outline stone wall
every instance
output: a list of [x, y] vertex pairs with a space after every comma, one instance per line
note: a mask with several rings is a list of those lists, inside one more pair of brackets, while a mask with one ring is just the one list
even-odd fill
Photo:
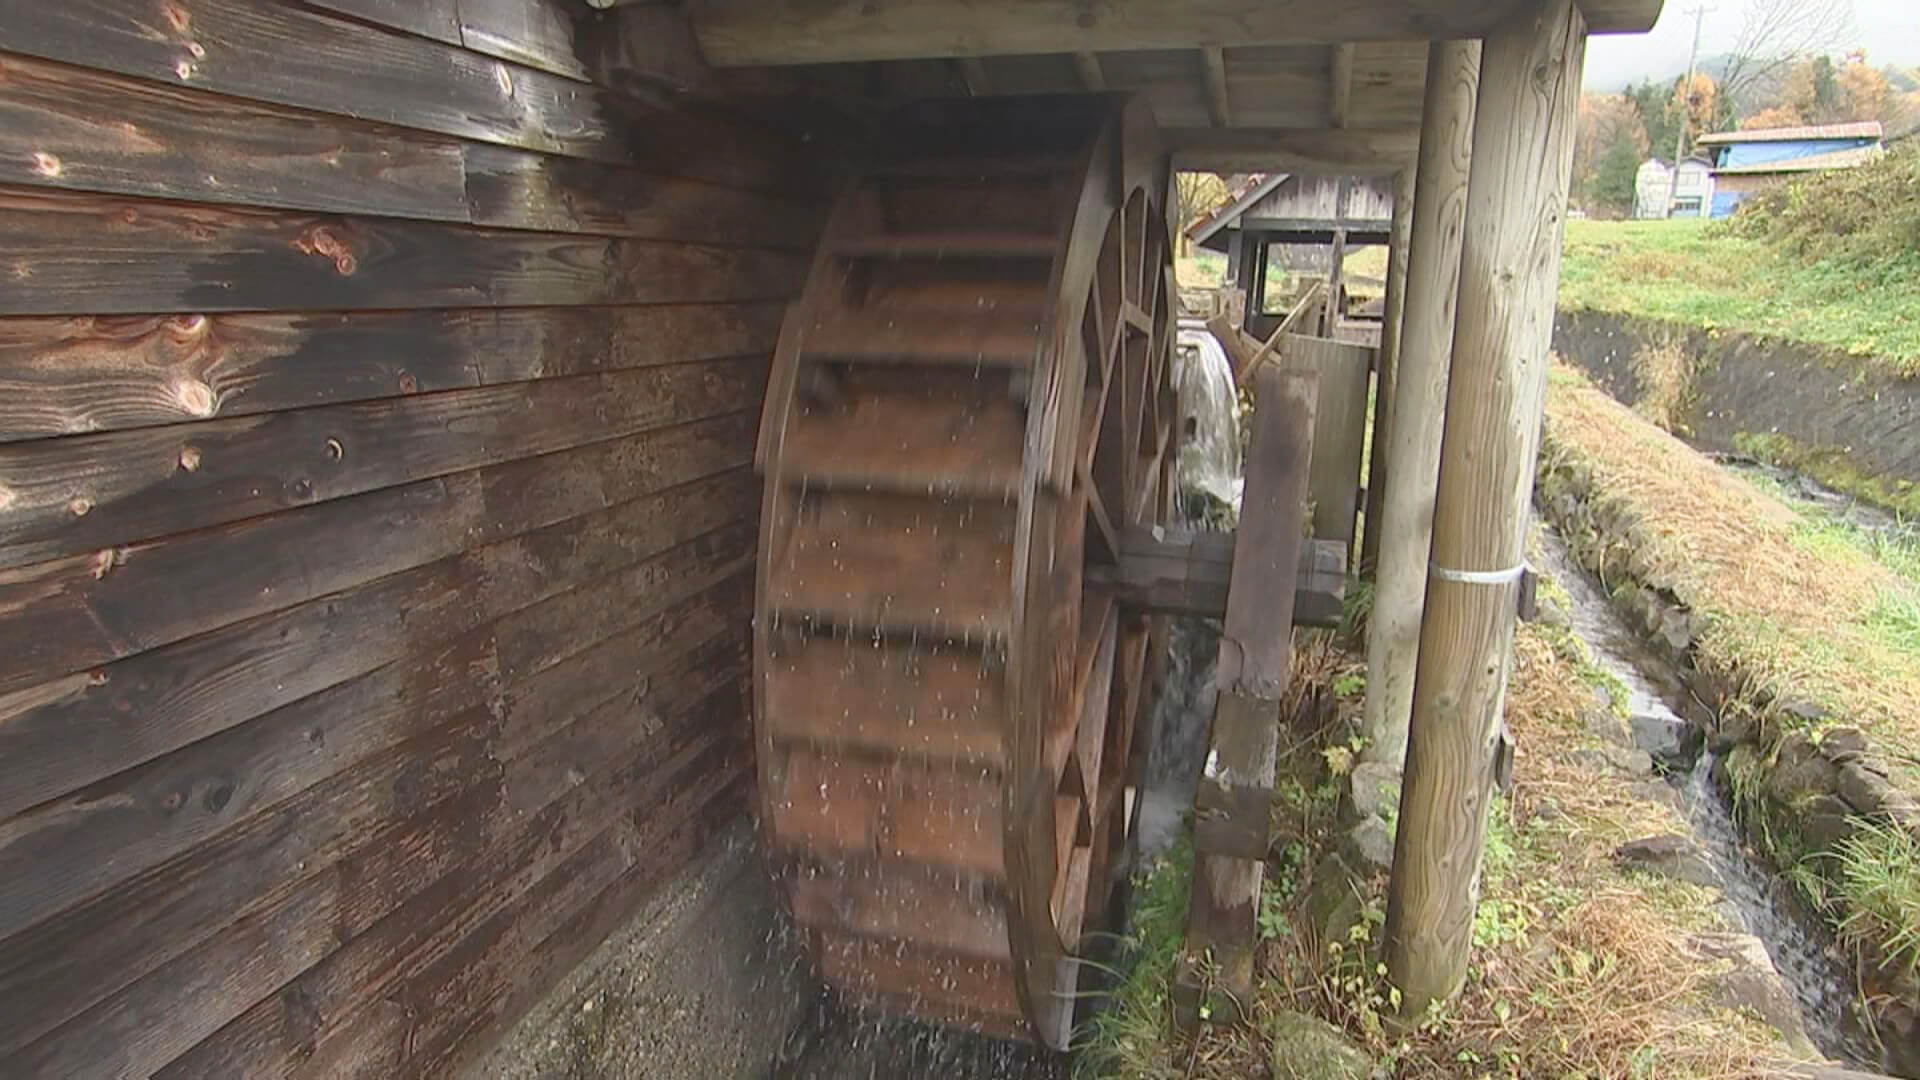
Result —
[[[1763, 687], [1756, 673], [1719, 667], [1695, 648], [1707, 619], [1690, 608], [1678, 583], [1661, 574], [1655, 529], [1628, 504], [1601, 491], [1578, 449], [1556, 439], [1550, 425], [1544, 432], [1536, 492], [1538, 508], [1562, 535], [1574, 560], [1609, 586], [1613, 601], [1648, 644], [1680, 673], [1694, 703], [1688, 720], [1702, 727], [1717, 758], [1715, 777], [1734, 801], [1736, 815], [1750, 839], [1783, 872], [1811, 872], [1833, 886], [1841, 861], [1833, 857], [1865, 822], [1892, 823], [1920, 832], [1920, 807], [1881, 772], [1864, 733], [1809, 701]], [[1865, 942], [1860, 957], [1863, 989], [1878, 995], [1876, 1025], [1888, 1045], [1889, 1065], [1905, 1075], [1920, 1075], [1920, 982], [1883, 959], [1872, 942]], [[1833, 904], [1823, 913], [1838, 923], [1848, 917], [1837, 889], [1825, 889]]]

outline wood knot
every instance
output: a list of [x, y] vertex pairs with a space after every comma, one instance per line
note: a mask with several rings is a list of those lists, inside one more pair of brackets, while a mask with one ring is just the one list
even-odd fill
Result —
[[44, 151], [37, 151], [32, 155], [34, 171], [39, 175], [50, 178], [57, 178], [63, 174], [63, 164], [58, 156]]
[[76, 496], [67, 503], [67, 510], [75, 517], [83, 517], [92, 509], [94, 504], [91, 499], [85, 496]]
[[329, 437], [325, 442], [325, 452], [329, 461], [338, 462], [344, 459], [344, 446], [338, 438]]
[[201, 453], [197, 447], [189, 445], [181, 449], [178, 460], [179, 466], [183, 471], [192, 472], [199, 468], [202, 458]]
[[357, 268], [357, 260], [349, 245], [331, 229], [325, 226], [313, 226], [299, 235], [294, 242], [295, 248], [305, 254], [321, 256], [332, 260], [336, 271], [343, 276], [351, 276]]
[[175, 398], [182, 410], [194, 416], [205, 417], [213, 416], [217, 409], [217, 399], [211, 387], [202, 381], [180, 381], [174, 384]]
[[188, 339], [204, 336], [210, 325], [210, 320], [205, 314], [189, 314], [175, 316], [167, 320], [166, 325], [170, 333], [177, 339]]
[[511, 74], [504, 64], [496, 63], [495, 68], [496, 80], [504, 96], [511, 97], [514, 91], [514, 86]]
[[183, 59], [178, 61], [174, 67], [174, 72], [179, 79], [183, 81], [190, 80], [195, 72], [195, 65], [189, 60]]
[[103, 549], [95, 554], [91, 567], [91, 575], [94, 580], [103, 580], [115, 565], [117, 560], [116, 553], [111, 549]]
[[399, 376], [398, 385], [401, 392], [410, 394], [415, 392], [418, 388], [417, 378], [410, 373], [404, 373]]

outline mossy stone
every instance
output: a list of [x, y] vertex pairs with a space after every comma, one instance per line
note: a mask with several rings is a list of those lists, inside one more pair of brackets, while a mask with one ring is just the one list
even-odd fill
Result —
[[1277, 1080], [1367, 1080], [1374, 1064], [1367, 1055], [1351, 1043], [1343, 1031], [1326, 1021], [1290, 1010], [1282, 1010], [1267, 1018], [1261, 1026], [1269, 1045], [1271, 1074]]

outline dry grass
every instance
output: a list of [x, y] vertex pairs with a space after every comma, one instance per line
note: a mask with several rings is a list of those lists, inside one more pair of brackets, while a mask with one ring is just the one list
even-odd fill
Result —
[[1874, 737], [1877, 746], [1892, 751], [1899, 780], [1912, 791], [1920, 789], [1920, 718], [1913, 709], [1920, 696], [1920, 641], [1883, 613], [1910, 609], [1920, 598], [1915, 584], [1853, 546], [1818, 542], [1799, 515], [1757, 485], [1727, 471], [1577, 377], [1561, 369], [1550, 382], [1547, 436], [1542, 453], [1588, 467], [1605, 503], [1636, 523], [1641, 536], [1635, 577], [1668, 585], [1708, 626], [1697, 642], [1702, 667], [1742, 676], [1772, 690], [1811, 699]]
[[[1515, 791], [1493, 815], [1472, 970], [1462, 995], [1444, 1013], [1405, 1036], [1392, 1033], [1383, 1021], [1392, 1008], [1376, 959], [1384, 901], [1384, 876], [1363, 884], [1358, 931], [1343, 942], [1322, 941], [1307, 908], [1308, 876], [1331, 843], [1338, 781], [1324, 776], [1312, 790], [1297, 790], [1275, 816], [1282, 852], [1270, 864], [1266, 918], [1272, 933], [1261, 945], [1254, 1025], [1207, 1028], [1190, 1057], [1174, 1047], [1164, 1024], [1116, 1026], [1130, 1053], [1099, 1052], [1099, 1067], [1079, 1074], [1215, 1080], [1263, 1075], [1271, 1051], [1258, 1032], [1259, 1019], [1283, 1008], [1308, 1012], [1340, 1025], [1395, 1077], [1641, 1077], [1720, 1078], [1768, 1076], [1785, 1051], [1768, 1028], [1705, 1003], [1711, 961], [1688, 952], [1689, 933], [1721, 927], [1710, 893], [1692, 886], [1622, 874], [1611, 861], [1611, 851], [1624, 840], [1685, 827], [1670, 807], [1635, 795], [1625, 776], [1596, 774], [1574, 756], [1589, 741], [1581, 717], [1594, 703], [1592, 670], [1578, 641], [1565, 633], [1528, 625], [1518, 633], [1506, 709], [1518, 748]], [[1356, 708], [1360, 697], [1350, 686], [1361, 668], [1351, 657], [1317, 644], [1303, 658], [1321, 687], [1346, 688], [1339, 707]], [[1130, 1001], [1126, 1015], [1164, 1017], [1164, 1004]]]
[[1639, 393], [1634, 410], [1663, 429], [1686, 435], [1685, 418], [1695, 399], [1692, 361], [1678, 342], [1669, 341], [1654, 345], [1644, 345], [1635, 351], [1631, 361]]
[[[1754, 1077], [1775, 1074], [1769, 1066], [1785, 1053], [1769, 1029], [1705, 1004], [1711, 962], [1691, 953], [1686, 943], [1691, 932], [1721, 928], [1712, 894], [1687, 884], [1624, 875], [1612, 864], [1612, 851], [1625, 840], [1686, 828], [1672, 807], [1636, 795], [1629, 780], [1617, 774], [1598, 774], [1574, 755], [1590, 741], [1579, 718], [1594, 706], [1593, 673], [1577, 640], [1549, 629], [1525, 625], [1517, 635], [1505, 715], [1517, 745], [1515, 791], [1492, 815], [1473, 969], [1462, 995], [1441, 1019], [1400, 1044], [1384, 1034], [1373, 1037], [1375, 1052], [1400, 1058], [1397, 1076], [1628, 1077]], [[1351, 1006], [1351, 996], [1321, 980], [1294, 990], [1366, 1035], [1368, 1024]]]

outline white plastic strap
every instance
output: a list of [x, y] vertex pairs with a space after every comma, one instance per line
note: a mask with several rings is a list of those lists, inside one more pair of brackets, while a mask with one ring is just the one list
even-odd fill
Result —
[[1528, 570], [1527, 564], [1523, 563], [1507, 569], [1494, 571], [1468, 571], [1446, 568], [1430, 562], [1430, 574], [1442, 580], [1462, 584], [1501, 585], [1520, 581]]

